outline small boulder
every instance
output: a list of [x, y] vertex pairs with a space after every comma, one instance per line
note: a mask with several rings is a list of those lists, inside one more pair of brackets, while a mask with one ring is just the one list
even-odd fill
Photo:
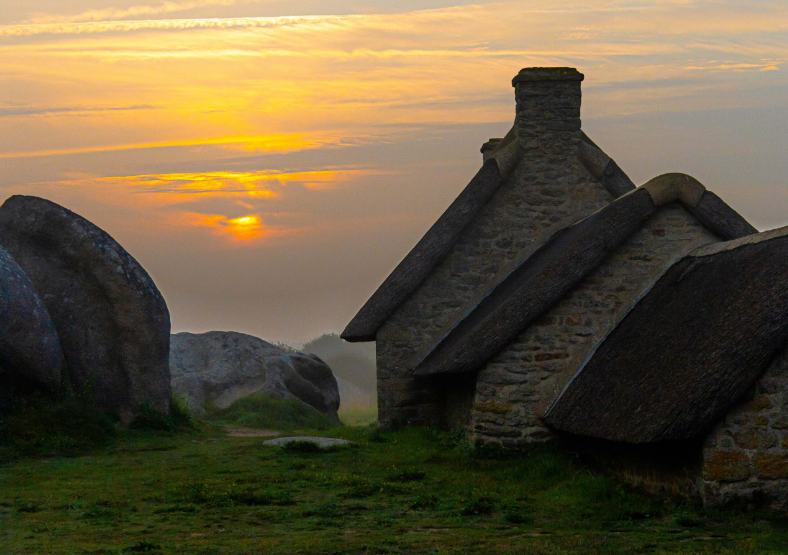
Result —
[[200, 334], [186, 333], [173, 334], [171, 338], [170, 365], [173, 392], [184, 397], [191, 411], [197, 414], [204, 414], [207, 407], [226, 408], [240, 398], [256, 393], [266, 394], [279, 399], [294, 399], [304, 402], [327, 416], [338, 419], [339, 395], [336, 381], [329, 367], [316, 356], [299, 353], [289, 353], [257, 337], [237, 332], [214, 331]]
[[71, 385], [77, 391], [87, 391], [94, 396], [97, 408], [117, 415], [126, 423], [139, 412], [143, 403], [148, 403], [156, 410], [169, 414], [170, 390], [168, 361], [170, 320], [166, 303], [150, 277], [138, 262], [104, 231], [80, 216], [53, 202], [30, 196], [12, 196], [0, 208], [0, 242], [29, 277], [50, 315], [58, 334]]
[[20, 381], [42, 387], [51, 391], [57, 390], [61, 385], [63, 362], [60, 344], [56, 330], [48, 312], [27, 275], [4, 249], [0, 248], [0, 369], [0, 374], [5, 374], [0, 380], [4, 382], [13, 382]]
[[351, 445], [352, 442], [343, 439], [311, 436], [299, 436], [295, 437], [286, 437], [269, 440], [262, 443], [267, 446], [283, 447], [291, 443], [311, 443], [320, 448]]
[[[315, 354], [299, 353], [291, 353], [289, 356], [296, 371], [301, 377], [309, 383], [315, 386], [321, 394], [321, 398], [315, 400], [315, 403], [308, 403], [322, 412], [328, 414], [332, 414], [338, 411], [340, 404], [340, 398], [337, 381], [330, 367]], [[323, 408], [318, 408], [316, 404], [320, 404]]]

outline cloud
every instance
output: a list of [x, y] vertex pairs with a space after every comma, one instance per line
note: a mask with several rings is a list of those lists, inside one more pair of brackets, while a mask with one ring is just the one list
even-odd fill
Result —
[[269, 134], [265, 135], [234, 136], [191, 139], [176, 141], [161, 142], [79, 147], [35, 151], [7, 152], [0, 152], [0, 159], [8, 159], [55, 156], [148, 149], [156, 149], [178, 147], [216, 146], [252, 152], [261, 151], [272, 151], [283, 152], [313, 148], [332, 142], [332, 138], [328, 136], [322, 137], [315, 135], [310, 138], [302, 134]]
[[226, 215], [191, 213], [184, 213], [183, 219], [188, 225], [211, 228], [216, 235], [225, 236], [235, 241], [251, 241], [272, 235], [280, 235], [285, 232], [280, 229], [271, 228], [264, 225], [261, 218], [258, 214], [251, 214], [229, 219]]
[[[591, 0], [582, 4], [570, 1], [531, 0], [526, 7], [518, 0], [420, 10], [391, 14], [375, 13], [363, 14], [257, 17], [153, 19], [123, 20], [129, 17], [161, 15], [206, 6], [227, 6], [235, 4], [237, 0], [189, 0], [182, 2], [165, 2], [156, 6], [136, 6], [121, 10], [115, 9], [93, 10], [74, 16], [40, 16], [28, 23], [0, 26], [0, 37], [21, 37], [39, 35], [73, 35], [151, 31], [235, 30], [269, 30], [281, 28], [319, 32], [345, 32], [356, 29], [386, 33], [400, 32], [404, 35], [418, 35], [421, 28], [432, 27], [434, 32], [445, 26], [472, 28], [483, 37], [485, 26], [493, 36], [496, 31], [505, 30], [504, 40], [510, 38], [510, 33], [526, 30], [535, 37], [560, 30], [567, 39], [597, 38], [603, 30], [608, 37], [617, 32], [632, 34], [658, 34], [664, 36], [692, 34], [696, 36], [714, 33], [740, 34], [750, 32], [785, 31], [784, 21], [788, 8], [776, 0], [760, 2], [756, 5], [731, 0], [675, 2], [634, 1], [626, 4], [612, 3], [605, 0]], [[253, 3], [271, 0], [242, 0], [237, 3]], [[606, 30], [600, 27], [603, 22], [607, 24]]]
[[368, 16], [281, 16], [277, 17], [203, 18], [193, 19], [161, 19], [122, 21], [111, 21], [107, 20], [69, 23], [39, 23], [8, 25], [0, 25], [0, 37], [22, 37], [40, 35], [75, 35], [109, 33], [125, 33], [143, 31], [180, 31], [203, 30], [258, 29], [285, 27], [315, 28], [332, 23], [337, 24], [360, 19]]
[[51, 115], [57, 115], [70, 114], [75, 115], [108, 112], [124, 111], [145, 110], [152, 110], [160, 107], [148, 104], [140, 104], [142, 105], [118, 106], [101, 107], [79, 106], [55, 106], [51, 107], [33, 106], [0, 106], [0, 118]]
[[260, 3], [268, 0], [188, 0], [179, 2], [171, 1], [166, 1], [156, 5], [137, 5], [122, 9], [116, 8], [95, 9], [86, 11], [75, 15], [60, 15], [36, 14], [26, 23], [33, 24], [68, 23], [97, 21], [118, 20], [133, 17], [161, 15], [191, 10], [196, 8], [233, 6], [237, 4]]
[[685, 66], [686, 70], [706, 70], [739, 71], [776, 71], [780, 69], [780, 66], [785, 60], [774, 60], [761, 63], [737, 63], [733, 62], [727, 63], [720, 63], [710, 62], [705, 65]]
[[[330, 190], [359, 178], [392, 173], [377, 170], [354, 168], [328, 168], [322, 169], [295, 171], [271, 170], [249, 171], [243, 172], [219, 171], [122, 176], [95, 178], [99, 182], [126, 183], [135, 186], [138, 193], [172, 195], [173, 200], [179, 196], [196, 198], [212, 196], [237, 196], [255, 198], [277, 198], [281, 194], [273, 189], [282, 189], [296, 185], [312, 190]], [[184, 199], [178, 198], [178, 202]]]

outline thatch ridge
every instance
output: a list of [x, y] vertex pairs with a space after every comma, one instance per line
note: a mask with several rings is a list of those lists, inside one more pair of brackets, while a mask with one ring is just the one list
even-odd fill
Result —
[[708, 192], [697, 180], [684, 174], [664, 174], [615, 200], [593, 214], [558, 232], [519, 264], [470, 309], [435, 343], [416, 359], [414, 370], [417, 375], [470, 371], [478, 368], [551, 307], [600, 264], [609, 253], [621, 244], [662, 206], [678, 201], [697, 216], [701, 223], [723, 238], [738, 230], [741, 236], [758, 231], [725, 203], [723, 210], [716, 206], [714, 220], [704, 220], [705, 211], [698, 209]]
[[635, 185], [623, 170], [581, 130], [581, 141], [578, 151], [578, 157], [588, 171], [601, 182], [606, 189], [615, 199], [635, 189]]

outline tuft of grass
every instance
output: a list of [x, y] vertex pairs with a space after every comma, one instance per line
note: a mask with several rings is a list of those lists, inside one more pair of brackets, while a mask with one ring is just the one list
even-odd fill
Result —
[[132, 553], [149, 552], [153, 552], [161, 550], [161, 545], [150, 542], [145, 541], [141, 541], [133, 544], [125, 548], [123, 552]]
[[169, 417], [153, 408], [148, 402], [142, 404], [140, 413], [135, 416], [128, 425], [130, 429], [140, 430], [163, 431], [171, 431], [175, 427]]
[[428, 494], [422, 494], [414, 498], [409, 507], [411, 510], [415, 510], [417, 511], [433, 509], [438, 506], [439, 500], [436, 495]]
[[335, 421], [302, 402], [293, 400], [276, 399], [264, 394], [253, 394], [238, 400], [225, 409], [215, 409], [211, 411], [210, 418], [220, 423], [236, 426], [287, 431], [308, 429], [321, 430], [327, 430], [338, 425]]
[[129, 429], [156, 431], [166, 431], [171, 432], [181, 430], [190, 429], [194, 427], [194, 422], [185, 404], [178, 398], [172, 396], [170, 414], [166, 415], [155, 409], [148, 403], [143, 403], [141, 409], [140, 413], [133, 418], [129, 425]]
[[195, 428], [195, 422], [189, 410], [185, 400], [178, 396], [173, 395], [171, 398], [171, 409], [169, 417], [175, 429], [183, 430]]
[[413, 469], [401, 471], [389, 477], [389, 481], [396, 482], [405, 482], [420, 481], [425, 479], [427, 475], [426, 471], [421, 470]]
[[237, 504], [249, 506], [270, 506], [268, 505], [281, 506], [293, 505], [296, 503], [291, 496], [284, 494], [270, 493], [272, 492], [248, 489], [243, 491], [231, 492], [228, 497], [232, 501]]
[[480, 496], [474, 496], [463, 503], [460, 507], [459, 514], [462, 516], [471, 516], [490, 515], [495, 511], [496, 503], [495, 499], [488, 495], [484, 495]]
[[510, 509], [505, 512], [504, 517], [506, 522], [514, 524], [527, 525], [532, 525], [534, 522], [534, 517], [522, 509]]

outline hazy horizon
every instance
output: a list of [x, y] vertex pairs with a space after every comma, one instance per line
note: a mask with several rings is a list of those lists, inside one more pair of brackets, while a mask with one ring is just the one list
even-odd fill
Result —
[[583, 130], [620, 164], [638, 186], [658, 174], [675, 171], [692, 174], [762, 230], [788, 224], [788, 77], [788, 4], [776, 1], [500, 1], [406, 0], [394, 7], [381, 0], [108, 0], [0, 0], [0, 201], [13, 194], [32, 194], [53, 200], [93, 221], [115, 237], [151, 274], [169, 304], [174, 331], [234, 330], [295, 345], [328, 332], [338, 332], [468, 182], [481, 164], [480, 144], [507, 131], [515, 115], [511, 77], [527, 66], [573, 66], [583, 72]]

